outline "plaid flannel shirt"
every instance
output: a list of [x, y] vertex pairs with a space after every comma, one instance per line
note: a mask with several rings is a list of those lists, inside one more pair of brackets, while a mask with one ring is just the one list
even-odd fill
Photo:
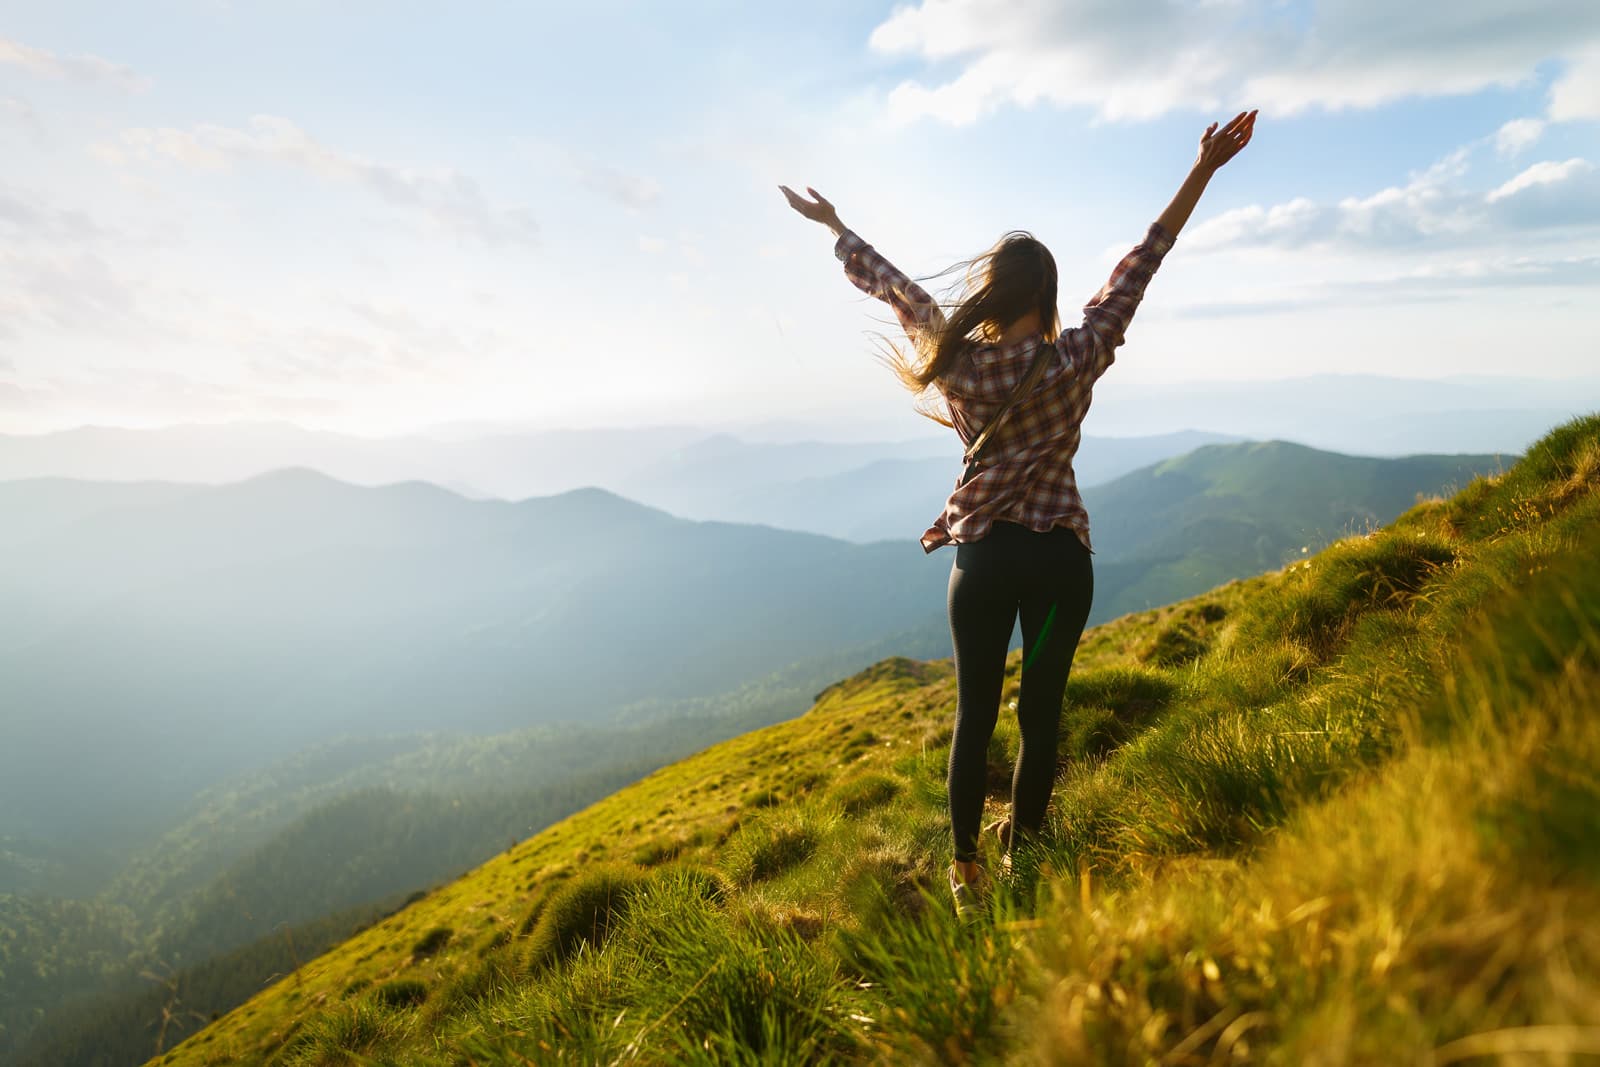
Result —
[[[1082, 324], [1063, 331], [1054, 341], [1054, 351], [1033, 390], [1019, 400], [986, 447], [978, 472], [950, 495], [941, 514], [920, 538], [926, 553], [948, 543], [966, 543], [982, 539], [996, 520], [1010, 521], [1038, 531], [1069, 525], [1090, 552], [1089, 520], [1077, 487], [1072, 462], [1081, 440], [1081, 424], [1089, 408], [1093, 384], [1109, 368], [1150, 279], [1175, 240], [1158, 224], [1152, 224], [1145, 238], [1114, 269], [1107, 284], [1085, 304]], [[1044, 335], [1037, 333], [1009, 344], [975, 344], [936, 385], [945, 398], [960, 439], [969, 447], [1027, 372]], [[834, 249], [853, 285], [890, 305], [908, 334], [940, 328], [944, 314], [924, 289], [892, 265], [851, 230], [840, 234]]]

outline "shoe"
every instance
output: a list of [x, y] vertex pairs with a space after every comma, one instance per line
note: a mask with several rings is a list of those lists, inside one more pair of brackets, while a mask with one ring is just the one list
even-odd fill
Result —
[[964, 920], [970, 920], [977, 917], [981, 910], [981, 883], [967, 883], [961, 879], [956, 867], [953, 863], [948, 870], [948, 879], [954, 900], [957, 916]]

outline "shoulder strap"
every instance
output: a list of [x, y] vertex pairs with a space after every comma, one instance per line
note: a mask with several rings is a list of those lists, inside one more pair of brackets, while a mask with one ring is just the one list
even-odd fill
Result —
[[1056, 347], [1048, 342], [1042, 342], [1026, 375], [1018, 383], [1004, 404], [990, 420], [964, 454], [964, 462], [969, 465], [976, 461], [1000, 425], [1013, 409], [1017, 401], [1031, 389], [1041, 375], [1049, 355]]

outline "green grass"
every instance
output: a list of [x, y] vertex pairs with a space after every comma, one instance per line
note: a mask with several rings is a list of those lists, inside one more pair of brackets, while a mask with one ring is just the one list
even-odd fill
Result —
[[531, 927], [527, 954], [532, 966], [539, 968], [560, 963], [570, 958], [583, 946], [599, 948], [621, 916], [625, 915], [632, 898], [644, 879], [637, 867], [617, 864], [589, 866], [556, 889], [547, 904], [540, 907], [537, 920]]
[[430, 957], [438, 953], [451, 941], [454, 932], [450, 927], [440, 926], [429, 930], [413, 945], [412, 950], [413, 955], [420, 958]]
[[832, 790], [830, 798], [846, 815], [857, 815], [892, 802], [904, 789], [900, 780], [892, 776], [879, 773], [869, 773], [849, 779]]
[[[1115, 620], [1085, 635], [1064, 702], [1061, 776], [1044, 831], [977, 925], [956, 923], [942, 881], [949, 848], [943, 779], [955, 689], [950, 664], [889, 660], [827, 689], [804, 717], [727, 742], [654, 774], [417, 901], [286, 978], [161, 1059], [165, 1063], [1128, 1063], [1579, 1062], [1600, 1046], [1600, 716], [1600, 417], [1561, 426], [1504, 474], [1410, 509], [1388, 528], [1345, 540], [1274, 574], [1232, 583], [1180, 605]], [[1017, 730], [1006, 714], [991, 747], [990, 816], [1003, 812]], [[1002, 699], [1015, 700], [1019, 659], [1014, 656]]]
[[377, 1003], [388, 1008], [402, 1008], [415, 1006], [424, 1002], [428, 995], [428, 987], [426, 983], [415, 979], [396, 979], [383, 984], [374, 991], [374, 998]]

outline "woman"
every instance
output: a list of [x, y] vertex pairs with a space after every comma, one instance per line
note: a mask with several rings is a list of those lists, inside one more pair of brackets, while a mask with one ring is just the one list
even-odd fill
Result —
[[811, 201], [779, 186], [797, 212], [831, 229], [848, 278], [859, 288], [891, 305], [913, 346], [909, 355], [892, 346], [889, 363], [903, 383], [937, 405], [930, 415], [957, 430], [965, 445], [983, 441], [981, 463], [972, 463], [921, 542], [928, 553], [945, 544], [957, 545], [947, 596], [959, 695], [947, 777], [955, 860], [947, 872], [958, 913], [970, 914], [982, 887], [978, 856], [988, 745], [996, 723], [1010, 636], [1020, 613], [1025, 655], [1017, 706], [1021, 742], [1013, 775], [1011, 817], [994, 825], [1009, 864], [1011, 843], [1038, 834], [1054, 784], [1059, 719], [1069, 668], [1091, 607], [1093, 580], [1088, 522], [1071, 467], [1094, 383], [1109, 366], [1150, 278], [1195, 207], [1211, 176], [1250, 141], [1257, 112], [1242, 112], [1220, 130], [1213, 122], [1201, 136], [1197, 161], [1171, 202], [1084, 309], [1083, 324], [1061, 332], [1056, 304], [1056, 267], [1050, 252], [1029, 234], [1015, 230], [968, 267], [969, 292], [946, 313], [925, 291], [842, 224], [833, 205], [810, 188]]

